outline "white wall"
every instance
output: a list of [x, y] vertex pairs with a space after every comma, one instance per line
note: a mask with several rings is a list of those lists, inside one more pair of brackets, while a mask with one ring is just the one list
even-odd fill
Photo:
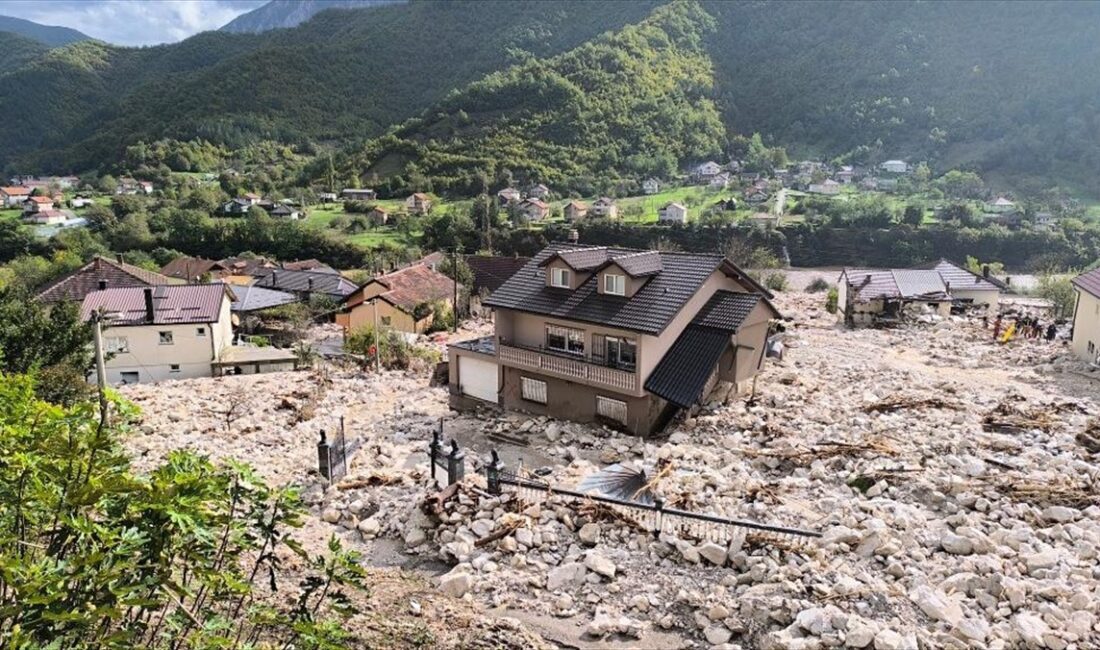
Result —
[[[1072, 349], [1077, 356], [1087, 362], [1094, 362], [1100, 354], [1100, 299], [1086, 292], [1078, 290], [1078, 299], [1075, 310]], [[1088, 350], [1091, 342], [1092, 350]]]

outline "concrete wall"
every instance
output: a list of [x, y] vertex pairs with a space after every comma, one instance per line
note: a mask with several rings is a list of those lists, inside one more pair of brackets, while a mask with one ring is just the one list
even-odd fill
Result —
[[1075, 354], [1083, 360], [1090, 363], [1095, 362], [1100, 358], [1100, 298], [1083, 291], [1077, 290], [1078, 296], [1074, 316], [1074, 322], [1072, 348]]
[[993, 290], [969, 290], [958, 288], [951, 286], [950, 293], [954, 298], [964, 300], [970, 300], [975, 305], [985, 305], [990, 315], [995, 314], [998, 308], [999, 302], [1000, 292]]
[[[120, 337], [126, 338], [129, 352], [117, 354], [106, 362], [108, 382], [112, 384], [122, 383], [123, 372], [137, 372], [140, 383], [168, 380], [211, 376], [215, 345], [214, 323], [181, 325], [147, 325], [110, 328], [104, 332], [105, 342], [109, 346], [111, 338]], [[172, 345], [160, 345], [160, 332], [172, 332]], [[179, 372], [171, 372], [171, 364], [179, 365]], [[204, 336], [197, 335], [199, 327], [206, 331]]]

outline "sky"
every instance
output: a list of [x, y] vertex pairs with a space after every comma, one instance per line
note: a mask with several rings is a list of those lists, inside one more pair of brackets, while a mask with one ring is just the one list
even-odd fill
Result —
[[137, 46], [176, 42], [202, 31], [217, 29], [237, 16], [265, 4], [267, 0], [0, 0], [0, 14], [21, 18], [42, 24], [69, 27], [101, 40], [118, 45]]

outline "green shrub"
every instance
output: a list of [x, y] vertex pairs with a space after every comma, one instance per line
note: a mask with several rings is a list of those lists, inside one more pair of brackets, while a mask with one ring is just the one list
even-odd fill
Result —
[[771, 291], [778, 292], [785, 291], [788, 287], [788, 280], [786, 274], [782, 272], [772, 272], [765, 275], [763, 280], [765, 287]]
[[827, 294], [825, 308], [828, 313], [835, 314], [838, 309], [838, 305], [839, 293], [837, 288], [834, 287], [829, 289]]
[[819, 293], [830, 289], [829, 283], [823, 278], [817, 277], [806, 286], [806, 291], [810, 293]]

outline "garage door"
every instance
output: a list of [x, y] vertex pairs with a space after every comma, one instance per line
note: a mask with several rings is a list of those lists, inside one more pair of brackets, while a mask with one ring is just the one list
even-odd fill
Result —
[[459, 369], [459, 385], [463, 394], [492, 403], [498, 403], [498, 366], [493, 362], [471, 357], [458, 357]]

